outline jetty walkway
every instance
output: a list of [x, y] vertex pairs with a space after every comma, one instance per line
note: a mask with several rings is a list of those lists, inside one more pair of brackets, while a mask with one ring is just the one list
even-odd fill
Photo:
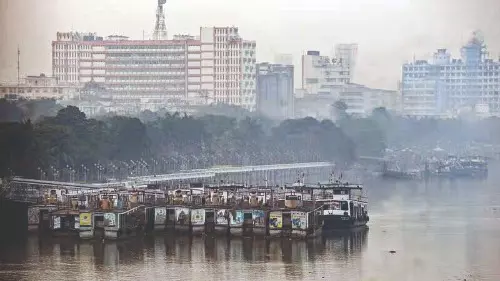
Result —
[[40, 189], [60, 189], [86, 191], [109, 188], [113, 189], [122, 188], [138, 188], [150, 185], [173, 185], [181, 183], [197, 182], [216, 183], [235, 183], [244, 184], [249, 186], [266, 185], [272, 186], [295, 182], [300, 176], [310, 182], [316, 182], [328, 178], [329, 174], [333, 171], [335, 164], [331, 162], [310, 162], [308, 163], [276, 164], [268, 165], [240, 166], [227, 166], [177, 172], [178, 173], [153, 175], [137, 177], [130, 177], [122, 181], [115, 181], [104, 183], [83, 183], [39, 180], [16, 177], [9, 179], [1, 192], [0, 197], [4, 197], [11, 200], [20, 202], [35, 203], [39, 196]]

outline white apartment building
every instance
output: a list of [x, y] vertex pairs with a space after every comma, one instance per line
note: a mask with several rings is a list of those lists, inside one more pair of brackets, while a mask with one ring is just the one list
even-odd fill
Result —
[[189, 35], [175, 35], [173, 40], [131, 40], [127, 37], [114, 35], [104, 38], [92, 33], [81, 33], [75, 32], [57, 33], [57, 40], [52, 43], [53, 57], [53, 75], [61, 85], [81, 85], [91, 80], [104, 86], [114, 99], [118, 99], [131, 103], [153, 103], [160, 107], [166, 104], [182, 104], [196, 96], [207, 102], [215, 102], [239, 105], [251, 110], [255, 109], [255, 42], [242, 40], [238, 34], [238, 29], [233, 27], [214, 28], [201, 28], [199, 39]]
[[350, 82], [353, 82], [354, 77], [354, 73], [357, 60], [358, 48], [358, 44], [354, 43], [350, 43], [348, 44], [339, 44], [335, 45], [335, 57], [341, 61], [344, 66], [346, 66], [349, 72], [350, 78]]
[[319, 51], [307, 51], [307, 53], [302, 56], [302, 88], [309, 94], [330, 94], [337, 91], [338, 88], [351, 82], [351, 74], [348, 62], [338, 58], [331, 58], [327, 56], [321, 56]]
[[452, 59], [446, 49], [438, 49], [431, 61], [423, 60], [417, 60], [403, 65], [401, 89], [403, 102], [403, 114], [415, 116], [451, 116], [455, 115], [464, 108], [480, 108], [483, 115], [485, 110], [491, 115], [500, 115], [500, 61], [495, 61], [487, 58], [486, 47], [480, 34], [475, 32], [472, 37], [461, 50], [461, 59]]
[[40, 74], [39, 76], [28, 76], [24, 78], [18, 83], [16, 82], [0, 83], [0, 98], [15, 99], [57, 99], [57, 100], [70, 97], [76, 93], [77, 89], [71, 86], [59, 85], [54, 77], [49, 77], [44, 74]]
[[331, 106], [337, 101], [342, 101], [346, 103], [347, 107], [347, 113], [353, 116], [364, 117], [371, 115], [374, 108], [383, 107], [389, 111], [399, 113], [401, 108], [400, 103], [400, 95], [398, 91], [371, 88], [358, 84], [350, 83], [339, 87], [333, 93], [323, 94], [306, 94], [301, 98], [297, 98], [295, 102], [295, 113], [297, 118], [310, 117], [321, 119], [327, 119], [332, 118], [331, 113]]
[[338, 99], [345, 102], [347, 106], [347, 113], [352, 115], [364, 117], [370, 115], [375, 108], [383, 107], [392, 112], [399, 112], [400, 110], [399, 102], [400, 100], [398, 91], [370, 88], [363, 85], [355, 84], [347, 84], [339, 94]]
[[256, 42], [244, 40], [242, 43], [241, 73], [242, 77], [240, 91], [241, 89], [241, 102], [240, 106], [250, 111], [256, 110], [256, 90], [257, 86], [256, 73]]
[[201, 52], [201, 67], [202, 89], [208, 93], [215, 103], [221, 103], [241, 106], [251, 111], [255, 110], [255, 93], [256, 85], [255, 66], [256, 62], [255, 53], [256, 45], [255, 41], [247, 41], [242, 39], [239, 34], [237, 27], [202, 27], [200, 30]]
[[110, 36], [104, 39], [91, 33], [86, 34], [72, 33], [57, 33], [57, 41], [53, 41], [53, 74], [61, 85], [76, 85], [85, 83], [92, 80], [103, 85], [114, 98], [135, 101], [139, 98], [166, 100], [180, 100], [185, 98], [190, 91], [200, 92], [200, 41], [189, 38], [180, 38], [176, 40], [131, 40], [124, 36]]

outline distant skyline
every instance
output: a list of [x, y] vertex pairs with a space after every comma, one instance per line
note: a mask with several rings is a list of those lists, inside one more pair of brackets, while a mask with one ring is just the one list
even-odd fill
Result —
[[[454, 57], [459, 57], [459, 49], [475, 29], [482, 30], [491, 57], [497, 59], [500, 52], [500, 1], [496, 0], [329, 0], [255, 0], [251, 1], [235, 0], [168, 0], [166, 6], [166, 19], [169, 38], [178, 33], [198, 35], [200, 26], [238, 26], [243, 38], [257, 41], [257, 62], [274, 61], [275, 54], [281, 53], [292, 54], [296, 68], [296, 86], [300, 88], [300, 67], [301, 55], [307, 50], [319, 50], [322, 54], [332, 56], [335, 43], [359, 43], [359, 51], [354, 82], [380, 88], [395, 89], [401, 74], [401, 65], [406, 61], [412, 60], [414, 56], [418, 59], [428, 59], [437, 48], [448, 48]], [[122, 34], [141, 40], [144, 32], [147, 38], [151, 37], [155, 18], [156, 0], [109, 0], [105, 1], [97, 0], [0, 0], [0, 81], [17, 80], [17, 45], [21, 50], [21, 75], [51, 74], [51, 43], [58, 31], [96, 32], [101, 35]]]

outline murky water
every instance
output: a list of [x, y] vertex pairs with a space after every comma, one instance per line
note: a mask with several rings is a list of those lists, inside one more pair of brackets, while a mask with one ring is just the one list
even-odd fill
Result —
[[0, 280], [232, 280], [379, 280], [383, 281], [422, 280], [500, 280], [500, 175], [495, 174], [500, 166], [491, 166], [489, 179], [484, 181], [469, 180], [418, 182], [374, 181], [366, 183], [370, 199], [370, 230], [346, 234], [305, 242], [287, 240], [271, 241], [244, 239], [227, 239], [155, 237], [119, 242], [92, 243], [67, 240], [40, 241], [35, 237], [0, 249]]

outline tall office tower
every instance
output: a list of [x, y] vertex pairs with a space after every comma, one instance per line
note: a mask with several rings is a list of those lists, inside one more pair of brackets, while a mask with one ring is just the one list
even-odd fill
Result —
[[208, 93], [215, 103], [220, 103], [240, 106], [252, 111], [255, 110], [255, 92], [256, 83], [255, 66], [256, 62], [255, 55], [256, 45], [255, 41], [247, 41], [242, 39], [239, 34], [237, 27], [202, 27], [200, 30], [201, 52], [201, 77], [202, 89]]
[[355, 69], [357, 60], [358, 48], [358, 44], [354, 43], [349, 43], [351, 44], [339, 44], [335, 45], [335, 57], [340, 60], [343, 65], [346, 66], [349, 72], [350, 77], [350, 81], [353, 82]]

